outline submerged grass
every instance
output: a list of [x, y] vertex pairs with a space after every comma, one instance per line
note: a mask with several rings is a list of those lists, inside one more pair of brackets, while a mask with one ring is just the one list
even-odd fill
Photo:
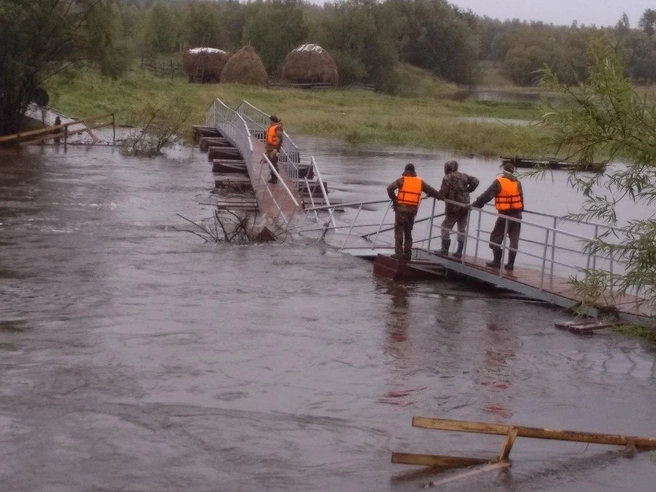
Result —
[[625, 325], [614, 328], [614, 331], [621, 334], [642, 339], [648, 341], [652, 343], [656, 343], [656, 327], [648, 327], [633, 325]]
[[[521, 103], [481, 103], [469, 100], [458, 101], [448, 98], [459, 97], [457, 87], [431, 80], [410, 74], [407, 79], [415, 81], [417, 96], [389, 96], [369, 91], [344, 89], [315, 91], [281, 88], [263, 88], [233, 84], [189, 84], [186, 78], [163, 79], [137, 69], [117, 81], [104, 78], [88, 67], [69, 71], [51, 80], [48, 87], [52, 106], [71, 116], [81, 117], [114, 111], [119, 124], [129, 122], [131, 113], [141, 110], [147, 101], [163, 94], [183, 96], [193, 109], [189, 122], [201, 124], [205, 121], [205, 112], [214, 98], [220, 98], [229, 105], [237, 105], [243, 98], [266, 112], [280, 114], [289, 132], [340, 139], [353, 143], [377, 143], [428, 148], [439, 148], [456, 152], [493, 156], [502, 154], [545, 155], [552, 150], [547, 142], [548, 133], [541, 127], [504, 124], [492, 121], [466, 121], [466, 117], [513, 119], [531, 121], [538, 117], [537, 106]], [[184, 137], [190, 137], [190, 125]]]

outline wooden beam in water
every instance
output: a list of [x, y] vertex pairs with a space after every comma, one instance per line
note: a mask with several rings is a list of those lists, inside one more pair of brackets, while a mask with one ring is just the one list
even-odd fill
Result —
[[434, 482], [429, 482], [425, 485], [429, 487], [434, 487], [457, 481], [466, 478], [477, 475], [483, 473], [498, 470], [502, 470], [510, 467], [510, 462], [499, 462], [482, 466], [473, 470], [462, 473]]
[[518, 428], [513, 427], [508, 434], [507, 438], [505, 442], [501, 453], [499, 456], [499, 462], [507, 461], [511, 450], [515, 440], [518, 434]]
[[642, 437], [566, 430], [530, 427], [480, 422], [431, 418], [427, 417], [413, 417], [413, 426], [419, 428], [500, 435], [508, 435], [514, 427], [517, 431], [517, 437], [580, 442], [598, 444], [625, 446], [633, 440], [637, 448], [656, 448], [656, 438], [650, 437]]
[[464, 467], [488, 463], [492, 460], [478, 458], [438, 455], [419, 454], [409, 453], [402, 453], [392, 452], [391, 463], [436, 467], [451, 468]]

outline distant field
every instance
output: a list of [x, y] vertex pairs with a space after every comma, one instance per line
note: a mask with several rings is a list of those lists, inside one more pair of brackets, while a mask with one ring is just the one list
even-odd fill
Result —
[[280, 114], [289, 133], [305, 134], [340, 139], [355, 143], [375, 143], [443, 149], [458, 152], [485, 155], [517, 154], [526, 155], [549, 155], [546, 131], [536, 126], [521, 126], [468, 120], [461, 117], [499, 118], [531, 121], [539, 118], [539, 107], [531, 103], [476, 102], [467, 98], [468, 90], [440, 81], [424, 71], [408, 66], [402, 68], [401, 96], [390, 96], [363, 90], [305, 90], [281, 88], [260, 88], [230, 84], [189, 84], [186, 77], [158, 78], [140, 69], [133, 70], [125, 77], [115, 81], [101, 77], [91, 69], [80, 69], [63, 74], [50, 81], [48, 88], [52, 106], [71, 116], [80, 117], [114, 111], [119, 123], [129, 122], [131, 113], [139, 110], [148, 99], [182, 95], [194, 110], [189, 125], [204, 122], [206, 108], [216, 96], [233, 105], [244, 99], [266, 112]]

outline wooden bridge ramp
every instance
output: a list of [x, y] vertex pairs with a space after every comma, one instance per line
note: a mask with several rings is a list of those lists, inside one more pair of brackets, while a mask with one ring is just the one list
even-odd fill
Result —
[[291, 179], [280, 166], [278, 184], [269, 183], [270, 169], [264, 156], [264, 143], [256, 139], [252, 139], [253, 150], [247, 149], [240, 149], [230, 137], [218, 127], [193, 125], [194, 136], [199, 142], [200, 150], [208, 153], [208, 160], [211, 164], [216, 188], [227, 189], [238, 192], [252, 189], [255, 200], [249, 200], [245, 197], [241, 200], [220, 200], [217, 205], [221, 208], [239, 210], [258, 211], [261, 215], [274, 219], [281, 215], [287, 218], [293, 217], [298, 208], [292, 197], [300, 204], [302, 201]]

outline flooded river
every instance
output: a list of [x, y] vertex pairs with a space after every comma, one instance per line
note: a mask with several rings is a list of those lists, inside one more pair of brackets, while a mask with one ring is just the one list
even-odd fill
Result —
[[[591, 431], [656, 436], [653, 346], [606, 331], [585, 339], [554, 329], [554, 322], [572, 319], [563, 312], [446, 280], [396, 284], [373, 276], [371, 263], [300, 238], [277, 244], [239, 246], [210, 244], [187, 232], [183, 216], [197, 221], [212, 214], [203, 204], [214, 184], [205, 153], [183, 149], [153, 160], [122, 157], [117, 150], [104, 147], [35, 148], [0, 155], [0, 490], [42, 492], [103, 491], [337, 491], [356, 492], [417, 490], [435, 476], [393, 480], [410, 467], [389, 463], [392, 451], [489, 457], [499, 454], [503, 438], [414, 429], [410, 421], [416, 415]], [[628, 460], [614, 447], [518, 439], [512, 452], [513, 466], [508, 472], [482, 475], [449, 485], [445, 490], [562, 491], [653, 491], [656, 453], [642, 453]], [[297, 144], [317, 157], [334, 199], [345, 201], [385, 198], [385, 188], [410, 160], [428, 182], [438, 187], [447, 155], [400, 149], [352, 148], [324, 140], [299, 138]], [[559, 177], [555, 181], [526, 183], [529, 207], [560, 214], [576, 203]], [[498, 171], [498, 162], [460, 158], [463, 170], [479, 176], [483, 190]], [[562, 195], [554, 201], [554, 185]]]

